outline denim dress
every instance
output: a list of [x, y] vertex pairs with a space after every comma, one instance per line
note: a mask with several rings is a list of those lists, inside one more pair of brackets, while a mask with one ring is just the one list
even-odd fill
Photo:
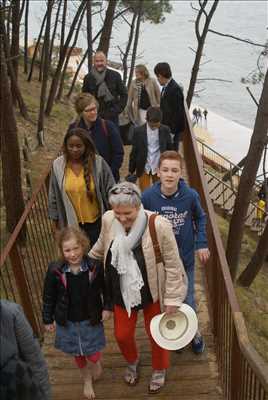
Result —
[[67, 323], [63, 326], [56, 323], [56, 330], [55, 347], [65, 353], [77, 356], [81, 355], [88, 356], [100, 351], [105, 347], [106, 341], [105, 342], [104, 328], [102, 322], [91, 324], [88, 313], [87, 305], [90, 300], [89, 295], [89, 275], [87, 270], [81, 270], [76, 276], [69, 270], [66, 271], [67, 292], [69, 305], [68, 310], [68, 316]]

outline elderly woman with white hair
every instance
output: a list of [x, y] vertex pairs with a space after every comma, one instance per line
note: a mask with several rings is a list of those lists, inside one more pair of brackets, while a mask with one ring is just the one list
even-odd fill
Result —
[[[113, 305], [115, 337], [123, 356], [127, 363], [124, 379], [128, 385], [133, 386], [139, 381], [139, 356], [135, 339], [135, 331], [138, 310], [143, 309], [145, 328], [150, 341], [152, 354], [152, 375], [149, 385], [149, 393], [158, 393], [165, 384], [166, 371], [169, 366], [169, 352], [159, 347], [153, 339], [150, 332], [150, 322], [154, 316], [164, 311], [170, 314], [176, 312], [182, 303], [187, 293], [187, 281], [182, 262], [179, 255], [171, 224], [165, 218], [158, 216], [152, 220], [153, 213], [143, 209], [141, 202], [141, 194], [139, 189], [135, 184], [128, 182], [124, 182], [114, 185], [109, 194], [109, 200], [112, 210], [108, 211], [103, 215], [101, 232], [98, 240], [90, 252], [90, 257], [104, 261], [105, 269], [105, 276], [108, 294]], [[151, 234], [152, 223], [158, 241], [163, 262], [157, 264]]]

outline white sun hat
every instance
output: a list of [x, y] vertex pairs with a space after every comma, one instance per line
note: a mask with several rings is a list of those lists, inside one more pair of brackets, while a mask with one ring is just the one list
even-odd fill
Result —
[[176, 313], [170, 314], [163, 313], [156, 316], [152, 318], [150, 325], [150, 330], [153, 338], [158, 345], [162, 348], [169, 350], [178, 350], [184, 347], [190, 343], [194, 337], [198, 329], [198, 322], [196, 314], [194, 310], [188, 305], [183, 303], [179, 309]]

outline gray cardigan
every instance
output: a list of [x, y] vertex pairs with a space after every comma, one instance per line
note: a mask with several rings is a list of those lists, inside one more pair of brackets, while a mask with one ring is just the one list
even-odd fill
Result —
[[[65, 158], [63, 155], [54, 160], [50, 179], [48, 203], [48, 212], [49, 218], [59, 222], [59, 228], [67, 226], [77, 226], [78, 222], [74, 208], [64, 188], [65, 173], [66, 163]], [[101, 156], [97, 155], [93, 167], [93, 176], [97, 198], [100, 206], [101, 215], [109, 209], [108, 196], [109, 191], [115, 183], [112, 173], [109, 166]]]
[[[0, 327], [1, 337], [0, 366], [1, 387], [0, 388], [1, 398], [5, 399], [8, 395], [15, 400], [51, 400], [51, 391], [47, 367], [46, 363], [40, 348], [38, 340], [34, 337], [32, 329], [25, 316], [21, 307], [15, 303], [5, 300], [0, 300]], [[32, 396], [28, 394], [32, 391]], [[30, 367], [30, 372], [27, 371]]]

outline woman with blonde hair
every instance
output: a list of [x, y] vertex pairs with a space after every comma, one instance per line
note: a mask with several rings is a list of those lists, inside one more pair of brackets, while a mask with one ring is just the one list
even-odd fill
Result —
[[117, 126], [111, 121], [102, 119], [98, 115], [99, 104], [95, 97], [88, 93], [80, 93], [75, 100], [75, 107], [77, 114], [77, 118], [75, 122], [71, 123], [68, 130], [77, 127], [84, 129], [89, 137], [92, 139], [98, 152], [104, 159], [110, 167], [116, 181], [119, 181], [119, 170], [123, 161], [124, 151], [120, 133]]
[[136, 79], [132, 81], [129, 89], [128, 98], [127, 109], [129, 117], [132, 123], [137, 126], [143, 125], [146, 121], [146, 113], [147, 109], [151, 106], [160, 106], [160, 90], [156, 80], [150, 77], [149, 72], [145, 65], [140, 64], [135, 67], [135, 71]]

